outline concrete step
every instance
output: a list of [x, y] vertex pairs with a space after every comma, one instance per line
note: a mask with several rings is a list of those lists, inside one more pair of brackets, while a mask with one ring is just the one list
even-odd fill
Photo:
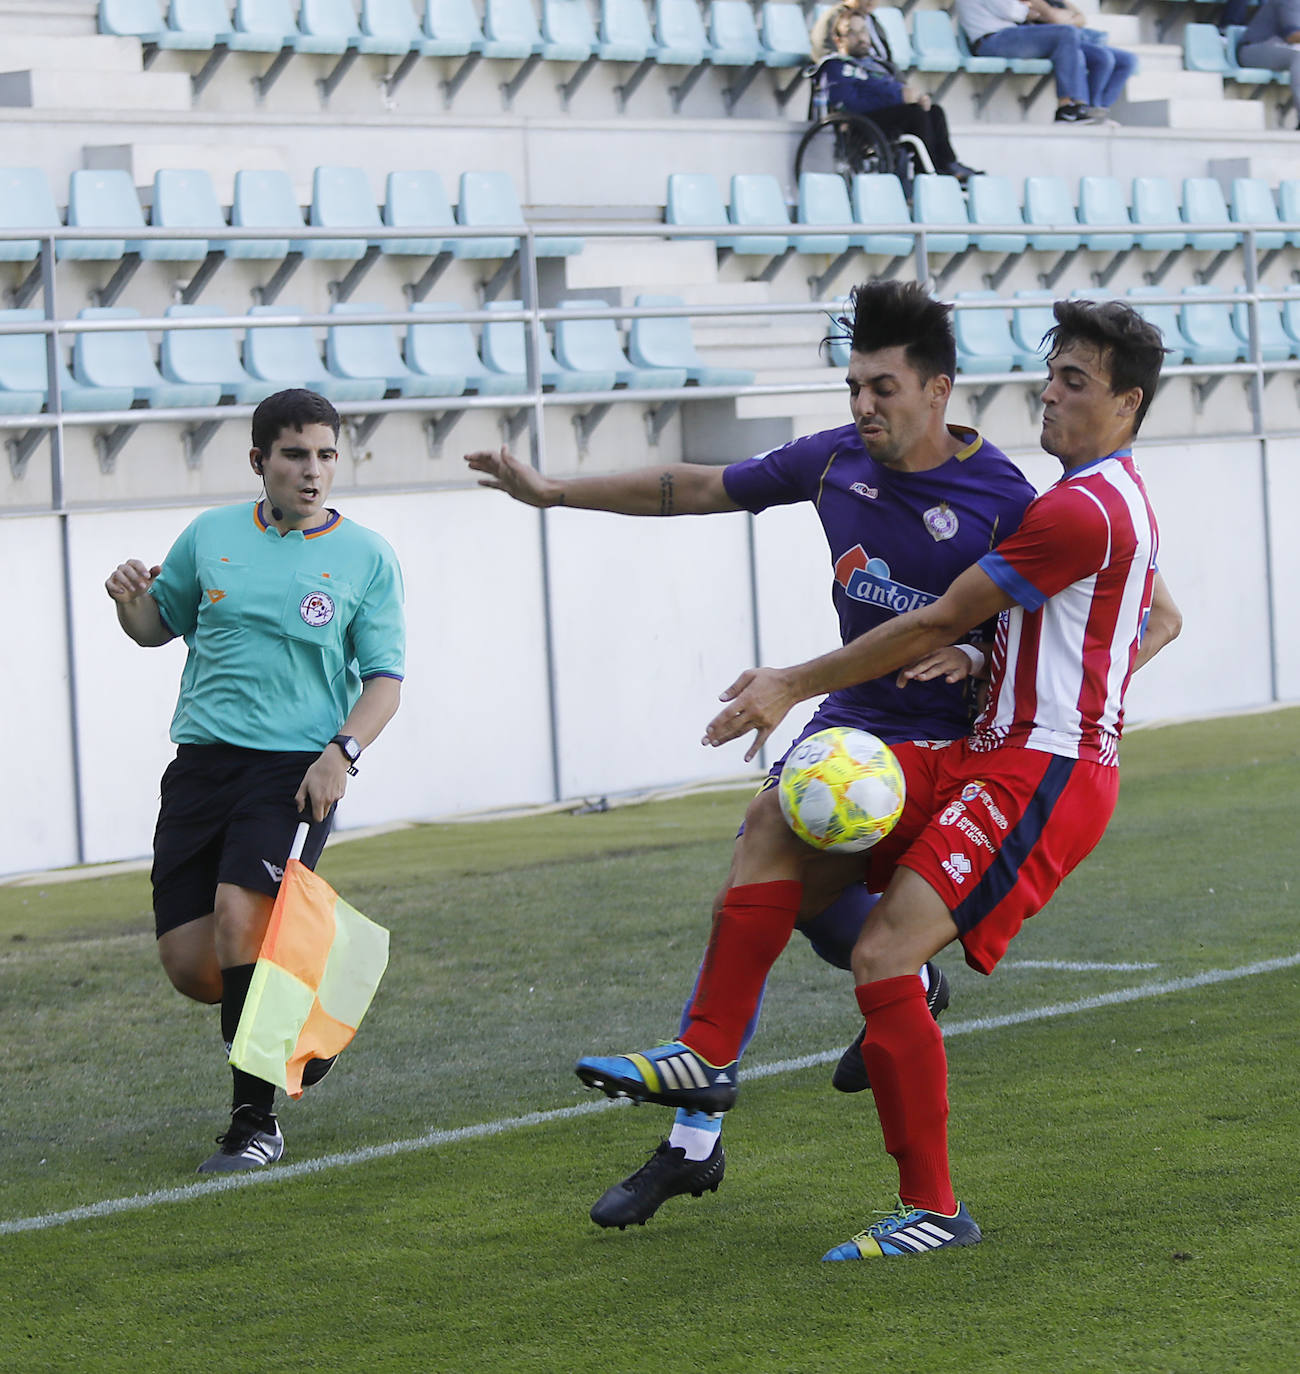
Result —
[[1173, 100], [1220, 102], [1224, 100], [1223, 79], [1219, 74], [1178, 70], [1165, 70], [1151, 71], [1140, 69], [1127, 81], [1123, 98], [1129, 103], [1142, 101]]
[[[1138, 75], [1156, 72], [1181, 72], [1185, 70], [1182, 46], [1177, 44], [1134, 41], [1122, 42], [1112, 37], [1112, 44], [1133, 53], [1138, 59]], [[1133, 16], [1113, 16], [1117, 19], [1127, 19]], [[1106, 29], [1105, 23], [1097, 23], [1096, 27]]]
[[43, 0], [36, 6], [29, 0], [0, 0], [0, 33], [7, 41], [10, 36], [20, 34], [36, 34], [77, 36], [94, 34], [96, 30], [98, 5], [97, 0]]
[[192, 105], [190, 77], [184, 73], [137, 73], [74, 71], [36, 68], [0, 73], [0, 106], [32, 109], [113, 111], [188, 112]]
[[138, 39], [105, 35], [4, 34], [0, 49], [0, 63], [8, 72], [32, 68], [87, 71], [117, 71], [140, 74], [142, 70], [141, 47]]
[[1128, 126], [1163, 127], [1179, 130], [1201, 130], [1217, 133], [1262, 130], [1265, 126], [1265, 108], [1258, 102], [1238, 100], [1222, 100], [1156, 99], [1120, 102], [1112, 109], [1112, 116], [1120, 123]]
[[280, 148], [237, 144], [154, 144], [133, 143], [125, 144], [85, 145], [82, 162], [87, 169], [118, 169], [127, 171], [141, 194], [143, 203], [148, 206], [155, 172], [162, 169], [194, 169], [206, 171], [211, 177], [218, 200], [225, 206], [233, 202], [235, 174], [241, 170], [295, 170], [289, 167]]
[[1140, 18], [1136, 15], [1109, 12], [1093, 14], [1089, 19], [1088, 26], [1106, 33], [1111, 46], [1133, 51], [1142, 46], [1142, 34]]

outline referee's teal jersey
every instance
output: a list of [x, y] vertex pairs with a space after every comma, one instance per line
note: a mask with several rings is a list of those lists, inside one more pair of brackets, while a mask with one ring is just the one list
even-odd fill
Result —
[[330, 510], [320, 527], [281, 535], [263, 520], [260, 502], [214, 509], [199, 516], [179, 535], [151, 589], [167, 628], [184, 638], [189, 650], [170, 736], [175, 744], [226, 744], [267, 751], [321, 751], [340, 727], [359, 696], [363, 680], [380, 676], [403, 678], [405, 643], [402, 578], [395, 554], [380, 536]]

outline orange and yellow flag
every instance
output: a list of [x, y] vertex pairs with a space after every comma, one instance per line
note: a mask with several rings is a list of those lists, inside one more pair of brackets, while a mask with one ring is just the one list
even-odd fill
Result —
[[302, 1071], [308, 1060], [335, 1056], [351, 1041], [373, 997], [388, 962], [389, 932], [352, 908], [327, 883], [295, 857], [289, 859], [267, 929], [230, 1054], [231, 1064], [283, 1088], [295, 1099], [302, 1095]]

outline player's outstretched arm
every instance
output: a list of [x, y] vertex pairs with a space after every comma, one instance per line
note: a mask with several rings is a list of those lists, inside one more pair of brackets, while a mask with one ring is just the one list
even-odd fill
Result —
[[[360, 696], [337, 733], [352, 736], [363, 751], [373, 742], [396, 712], [400, 703], [401, 682], [392, 677], [373, 677], [364, 682]], [[316, 822], [322, 821], [331, 807], [343, 797], [347, 785], [349, 761], [340, 748], [331, 742], [308, 769], [295, 795], [295, 802], [300, 812], [310, 812]]]
[[106, 591], [115, 604], [119, 621], [126, 634], [138, 644], [145, 647], [161, 646], [175, 637], [163, 621], [156, 602], [149, 592], [154, 580], [161, 573], [161, 566], [147, 567], [142, 561], [133, 559], [121, 564], [110, 574], [105, 583]]
[[1167, 587], [1161, 574], [1156, 572], [1153, 584], [1152, 602], [1141, 644], [1134, 662], [1134, 672], [1142, 667], [1181, 632], [1183, 618]]
[[663, 465], [603, 476], [573, 478], [565, 480], [549, 478], [515, 458], [505, 447], [497, 451], [480, 451], [464, 456], [469, 469], [483, 474], [478, 485], [503, 491], [519, 502], [540, 508], [559, 506], [639, 516], [665, 516], [727, 512], [741, 509], [726, 493], [721, 467], [698, 464]]

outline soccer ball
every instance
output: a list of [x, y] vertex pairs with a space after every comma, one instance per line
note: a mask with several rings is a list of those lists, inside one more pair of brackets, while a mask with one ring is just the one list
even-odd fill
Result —
[[778, 785], [778, 797], [783, 816], [799, 839], [820, 850], [845, 853], [863, 851], [875, 845], [892, 830], [904, 809], [905, 779], [896, 757], [886, 744], [866, 731], [836, 726], [811, 735], [791, 750], [784, 763]]

